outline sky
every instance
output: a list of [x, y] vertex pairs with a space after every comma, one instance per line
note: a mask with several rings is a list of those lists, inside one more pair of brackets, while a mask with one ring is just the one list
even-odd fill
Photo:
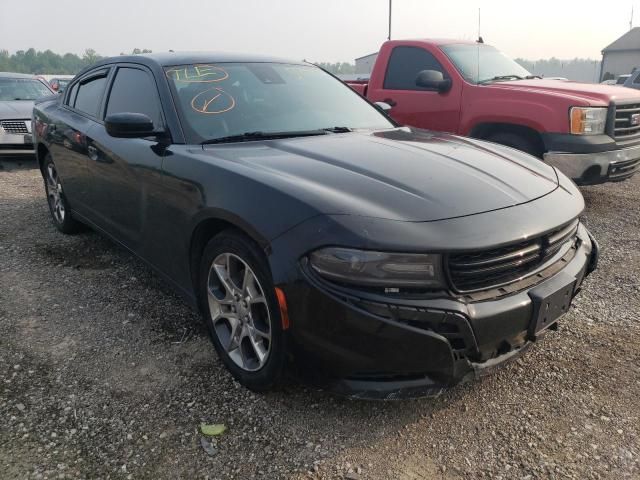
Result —
[[[386, 39], [388, 27], [388, 0], [38, 0], [16, 1], [0, 0], [0, 48], [13, 52], [33, 47], [38, 50], [50, 49], [57, 53], [80, 53], [91, 47], [104, 57], [145, 47], [154, 51], [179, 50], [211, 50], [265, 54], [317, 62], [353, 61], [357, 57], [375, 52]], [[599, 59], [601, 50], [628, 30], [632, 4], [635, 10], [636, 25], [640, 26], [640, 0], [444, 0], [393, 0], [392, 38], [441, 38], [476, 39], [478, 32], [478, 9], [481, 8], [481, 33], [485, 42], [497, 47], [511, 56], [535, 60], [554, 56], [565, 59], [577, 57]]]

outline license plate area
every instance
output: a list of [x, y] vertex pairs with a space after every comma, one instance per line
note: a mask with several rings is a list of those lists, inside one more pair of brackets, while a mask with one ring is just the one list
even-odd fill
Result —
[[567, 312], [572, 301], [576, 283], [576, 278], [563, 272], [550, 281], [543, 284], [532, 290], [529, 295], [533, 303], [533, 313], [529, 331], [529, 337], [533, 339], [546, 329], [554, 324], [563, 314]]

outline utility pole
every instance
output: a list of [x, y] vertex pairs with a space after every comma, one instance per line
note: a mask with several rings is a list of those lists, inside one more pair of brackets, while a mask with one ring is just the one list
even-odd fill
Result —
[[633, 27], [633, 20], [634, 8], [633, 3], [632, 1], [631, 10], [631, 14], [629, 24], [629, 29], [631, 30]]
[[388, 40], [391, 40], [391, 32], [392, 12], [392, 0], [389, 0], [389, 5], [388, 24]]

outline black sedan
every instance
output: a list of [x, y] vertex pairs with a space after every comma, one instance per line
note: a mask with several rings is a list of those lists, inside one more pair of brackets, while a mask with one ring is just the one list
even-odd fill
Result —
[[384, 113], [388, 105], [372, 105], [338, 80], [311, 64], [250, 56], [167, 53], [105, 59], [80, 73], [58, 98], [37, 104], [34, 109], [35, 143], [54, 225], [63, 233], [74, 233], [83, 223], [105, 234], [155, 268], [193, 306], [201, 310], [218, 354], [236, 379], [251, 389], [263, 390], [278, 384], [288, 371], [309, 374], [317, 381], [350, 395], [383, 398], [435, 394], [519, 355], [541, 335], [555, 326], [597, 261], [597, 245], [578, 218], [585, 207], [580, 192], [561, 172], [526, 154], [499, 145], [395, 125]]

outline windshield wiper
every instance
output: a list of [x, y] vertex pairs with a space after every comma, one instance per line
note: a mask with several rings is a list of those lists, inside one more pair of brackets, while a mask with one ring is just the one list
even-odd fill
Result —
[[245, 132], [241, 134], [232, 135], [206, 140], [200, 143], [203, 145], [209, 144], [232, 143], [249, 141], [277, 139], [312, 136], [327, 135], [328, 131], [321, 129], [317, 130], [297, 131], [271, 132], [255, 131], [249, 132]]
[[544, 78], [538, 75], [528, 75], [524, 78], [527, 79], [541, 79]]
[[523, 77], [514, 74], [512, 75], [504, 75], [496, 76], [492, 78], [480, 81], [478, 84], [483, 84], [496, 81], [518, 80], [523, 80]]
[[348, 127], [342, 126], [334, 126], [336, 127], [323, 128], [322, 130], [333, 133], [347, 133], [352, 131], [352, 129]]

